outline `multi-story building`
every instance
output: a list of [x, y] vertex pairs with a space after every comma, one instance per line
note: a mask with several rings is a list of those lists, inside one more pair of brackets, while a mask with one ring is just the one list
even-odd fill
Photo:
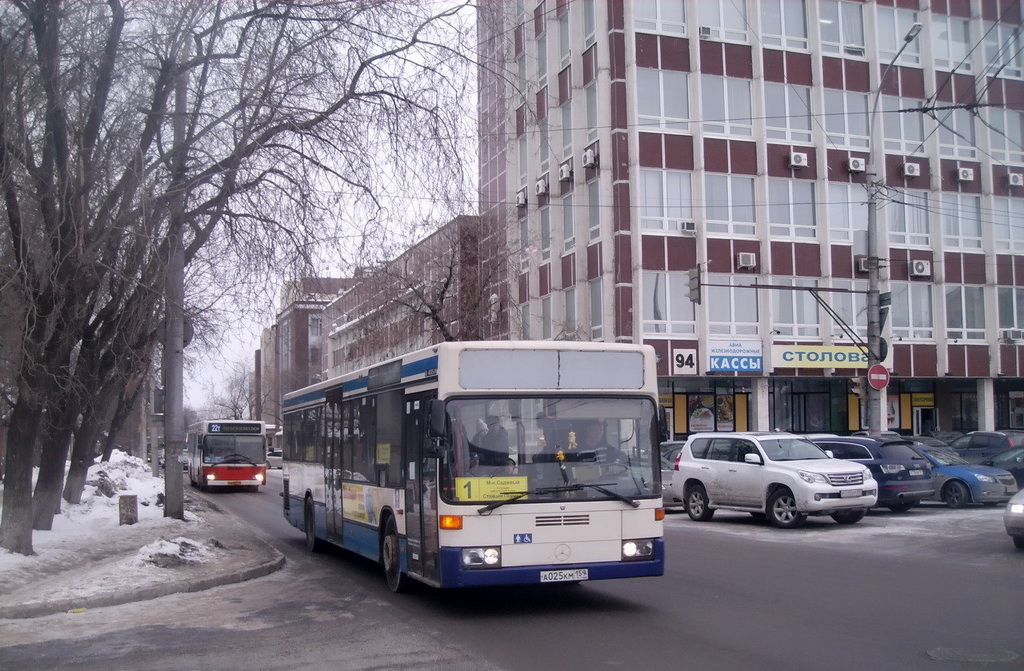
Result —
[[[481, 213], [488, 221], [507, 223], [510, 240], [520, 251], [518, 278], [512, 278], [510, 336], [543, 339], [561, 337], [649, 343], [657, 349], [663, 397], [676, 431], [765, 429], [844, 432], [862, 427], [860, 348], [852, 344], [867, 337], [866, 296], [871, 261], [879, 259], [879, 287], [892, 306], [881, 311], [891, 379], [884, 395], [889, 427], [905, 433], [1024, 426], [1024, 59], [1020, 3], [1015, 0], [544, 0], [484, 3], [481, 13], [480, 142]], [[877, 206], [876, 257], [869, 258], [867, 202], [873, 184]], [[689, 273], [701, 270], [700, 304], [690, 300]]]
[[277, 364], [277, 380], [265, 380], [264, 384], [276, 384], [277, 389], [273, 396], [278, 404], [282, 395], [324, 379], [324, 371], [322, 366], [323, 342], [323, 309], [337, 293], [351, 285], [352, 279], [342, 278], [310, 277], [289, 282], [283, 287], [281, 297], [281, 310], [277, 316], [276, 329], [276, 350], [272, 356]]

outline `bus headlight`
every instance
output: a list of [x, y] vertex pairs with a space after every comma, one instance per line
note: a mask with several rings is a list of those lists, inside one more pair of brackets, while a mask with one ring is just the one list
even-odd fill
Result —
[[216, 475], [213, 473], [210, 473], [206, 474], [206, 480], [209, 481], [213, 481], [216, 479]]
[[654, 553], [654, 543], [653, 539], [634, 539], [623, 541], [622, 548], [622, 558], [624, 561], [648, 559], [653, 557]]
[[255, 477], [256, 480], [262, 483], [264, 480], [264, 474], [260, 473], [256, 473]]
[[463, 548], [461, 554], [463, 567], [468, 568], [495, 568], [500, 567], [500, 548], [496, 547], [480, 547], [478, 548]]

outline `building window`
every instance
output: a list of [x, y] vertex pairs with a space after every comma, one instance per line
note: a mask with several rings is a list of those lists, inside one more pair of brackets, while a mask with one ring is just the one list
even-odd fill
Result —
[[705, 33], [710, 39], [746, 43], [748, 39], [747, 30], [746, 2], [722, 2], [718, 0], [698, 0], [698, 21], [702, 37]]
[[520, 268], [523, 272], [529, 269], [529, 253], [536, 250], [536, 246], [531, 243], [529, 237], [529, 217], [524, 217], [519, 221], [520, 233]]
[[563, 198], [562, 203], [563, 251], [568, 252], [572, 251], [575, 246], [575, 228], [573, 204], [573, 196], [570, 194]]
[[924, 191], [906, 191], [894, 190], [888, 201], [884, 206], [883, 211], [887, 213], [890, 245], [898, 246], [931, 246], [929, 213], [928, 192]]
[[674, 34], [679, 35], [685, 34], [685, 5], [684, 0], [633, 0], [634, 26], [637, 31]]
[[595, 179], [588, 184], [588, 239], [591, 241], [598, 239], [600, 235], [600, 201], [599, 180]]
[[828, 215], [830, 236], [834, 242], [854, 242], [855, 238], [861, 238], [866, 240], [867, 221], [867, 193], [863, 186], [855, 184], [830, 182], [828, 186]]
[[520, 305], [521, 325], [521, 331], [522, 339], [527, 340], [531, 339], [530, 330], [530, 313], [529, 302], [526, 302]]
[[688, 274], [683, 272], [661, 272], [645, 271], [643, 275], [643, 316], [642, 327], [644, 335], [663, 334], [695, 334], [696, 330], [695, 308], [689, 297]]
[[938, 124], [939, 147], [941, 156], [946, 157], [966, 159], [973, 159], [977, 157], [978, 153], [976, 145], [973, 111], [965, 109], [939, 110], [934, 117]]
[[891, 319], [893, 337], [911, 339], [933, 339], [934, 333], [932, 298], [932, 284], [919, 282], [892, 282], [890, 288], [892, 301], [889, 318]]
[[600, 278], [589, 281], [591, 325], [591, 340], [598, 341], [603, 339], [603, 292]]
[[866, 280], [849, 280], [833, 279], [831, 283], [833, 288], [847, 290], [843, 292], [829, 292], [829, 298], [830, 304], [840, 321], [833, 318], [832, 335], [835, 340], [851, 340], [851, 336], [843, 326], [843, 324], [861, 339], [866, 338], [866, 296], [868, 285]]
[[768, 217], [770, 228], [770, 235], [774, 238], [778, 237], [808, 239], [817, 238], [814, 182], [809, 180], [768, 179]]
[[984, 340], [985, 333], [984, 288], [979, 286], [956, 285], [946, 284], [946, 319], [947, 323], [946, 338], [951, 339]]
[[806, 50], [808, 46], [807, 24], [805, 4], [803, 0], [760, 0], [761, 14], [761, 41], [766, 46], [773, 46], [789, 49]]
[[877, 10], [877, 28], [879, 35], [879, 54], [881, 63], [891, 63], [896, 54], [903, 50], [895, 64], [904, 65], [919, 66], [921, 62], [920, 51], [920, 41], [915, 39], [906, 44], [904, 39], [913, 25], [918, 22], [918, 15], [916, 11], [905, 9], [898, 9], [878, 5]]
[[572, 148], [573, 144], [572, 140], [573, 132], [571, 100], [567, 100], [561, 107], [561, 124], [562, 146], [562, 154], [563, 158], [568, 158], [572, 156]]
[[996, 252], [1009, 252], [1017, 254], [1024, 253], [1024, 199], [996, 197], [993, 201], [993, 234]]
[[528, 80], [526, 58], [525, 53], [521, 53], [516, 59], [517, 71], [517, 100], [519, 105], [525, 103], [528, 92]]
[[322, 315], [317, 314], [313, 314], [309, 316], [308, 333], [310, 345], [318, 343], [322, 333]]
[[549, 261], [551, 257], [551, 236], [550, 207], [543, 207], [540, 212], [540, 251], [542, 261]]
[[748, 236], [755, 235], [754, 178], [738, 175], [709, 174], [705, 176], [706, 229], [708, 233], [719, 233]]
[[646, 230], [670, 232], [681, 232], [683, 222], [693, 222], [691, 182], [691, 173], [683, 171], [652, 169], [641, 169], [639, 177], [641, 227]]
[[865, 149], [869, 146], [868, 119], [868, 94], [826, 88], [824, 92], [825, 110], [825, 125], [828, 143], [839, 148]]
[[563, 10], [562, 14], [558, 19], [559, 43], [559, 55], [560, 69], [566, 67], [571, 62], [571, 44], [570, 17], [571, 3], [566, 3]]
[[584, 39], [584, 46], [589, 47], [596, 43], [596, 10], [595, 5], [597, 0], [581, 0], [583, 9]]
[[783, 84], [774, 82], [764, 82], [766, 136], [770, 139], [782, 140], [790, 142], [812, 142], [811, 125], [810, 87]]
[[963, 194], [942, 193], [943, 245], [948, 248], [969, 249], [982, 249], [981, 199], [979, 196]]
[[985, 32], [984, 43], [986, 63], [996, 65], [999, 70], [999, 76], [1021, 78], [1024, 74], [1024, 45], [1021, 38], [1021, 26], [1014, 24], [984, 22], [983, 27]]
[[773, 284], [794, 287], [793, 291], [780, 289], [771, 291], [773, 332], [778, 335], [797, 337], [820, 337], [820, 320], [818, 303], [808, 289], [815, 289], [818, 285], [817, 280], [796, 278], [792, 279], [782, 278], [773, 278]]
[[598, 140], [598, 95], [596, 82], [592, 82], [585, 87], [585, 93], [587, 124], [587, 139], [588, 143]]
[[520, 188], [526, 187], [528, 179], [528, 141], [526, 135], [521, 135], [518, 140], [518, 161]]
[[924, 114], [919, 112], [902, 112], [898, 111], [922, 107], [924, 100], [908, 99], [891, 96], [882, 96], [881, 104], [885, 141], [885, 150], [903, 154], [916, 154], [923, 148], [924, 138]]
[[751, 81], [746, 79], [706, 75], [701, 76], [702, 95], [702, 128], [706, 134], [713, 134], [746, 137], [752, 136]]
[[993, 107], [981, 111], [987, 118], [987, 125], [989, 129], [991, 153], [993, 159], [1000, 162], [1020, 164], [1024, 164], [1024, 112], [1004, 108]]
[[638, 125], [645, 127], [652, 127], [664, 130], [685, 132], [689, 130], [688, 73], [676, 71], [645, 68], [638, 68], [636, 77]]
[[[543, 89], [547, 84], [548, 63], [547, 50], [547, 33], [545, 32], [537, 37], [536, 41], [537, 57], [536, 61], [537, 65], [536, 77], [538, 90]], [[547, 23], [542, 19], [545, 24]]]
[[949, 71], [970, 72], [972, 68], [969, 59], [971, 45], [968, 19], [944, 15], [933, 12], [931, 28], [933, 37], [933, 57], [937, 68]]
[[862, 3], [831, 0], [822, 0], [819, 7], [820, 14], [821, 48], [823, 53], [860, 57], [865, 57], [865, 35]]
[[545, 340], [550, 340], [552, 337], [552, 329], [551, 296], [549, 295], [541, 299], [541, 338]]
[[567, 334], [571, 334], [575, 332], [577, 328], [577, 318], [576, 291], [575, 287], [571, 287], [564, 290], [564, 318], [563, 331]]
[[997, 291], [999, 328], [1003, 329], [1024, 328], [1024, 288], [1018, 287], [999, 287]]
[[549, 120], [546, 118], [539, 121], [537, 125], [537, 130], [539, 138], [540, 168], [541, 174], [548, 172], [550, 165], [550, 135]]
[[708, 331], [711, 336], [730, 335], [734, 336], [759, 334], [759, 314], [757, 298], [757, 290], [746, 285], [756, 281], [754, 278], [741, 278], [730, 275], [709, 275], [707, 289], [708, 319]]

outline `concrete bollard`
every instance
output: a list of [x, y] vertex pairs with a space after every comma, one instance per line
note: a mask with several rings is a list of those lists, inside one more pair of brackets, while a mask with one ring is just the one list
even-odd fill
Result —
[[128, 525], [138, 523], [138, 502], [137, 495], [123, 495], [119, 497], [119, 525]]

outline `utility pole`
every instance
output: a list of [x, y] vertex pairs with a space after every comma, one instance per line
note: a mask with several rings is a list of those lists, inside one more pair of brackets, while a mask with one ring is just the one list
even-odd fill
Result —
[[176, 64], [175, 100], [172, 121], [174, 151], [172, 162], [172, 197], [168, 235], [169, 258], [165, 284], [165, 333], [163, 362], [165, 383], [164, 431], [165, 435], [165, 491], [164, 516], [184, 520], [183, 470], [179, 458], [183, 451], [185, 439], [183, 405], [184, 292], [184, 274], [183, 223], [185, 203], [186, 154], [185, 147], [187, 91], [187, 71], [184, 62], [187, 57], [187, 39]]
[[[867, 302], [867, 342], [868, 368], [881, 363], [884, 356], [881, 334], [880, 270], [878, 212], [878, 193], [885, 180], [884, 173], [881, 179], [877, 178], [874, 158], [875, 148], [874, 134], [879, 101], [887, 75], [899, 57], [920, 32], [922, 27], [920, 23], [914, 23], [903, 38], [903, 44], [886, 67], [879, 80], [869, 118], [869, 146], [866, 171], [868, 201], [867, 224], [868, 287]], [[883, 431], [883, 418], [888, 417], [883, 406], [884, 392], [869, 385], [867, 389], [866, 415], [868, 432], [875, 437]]]

